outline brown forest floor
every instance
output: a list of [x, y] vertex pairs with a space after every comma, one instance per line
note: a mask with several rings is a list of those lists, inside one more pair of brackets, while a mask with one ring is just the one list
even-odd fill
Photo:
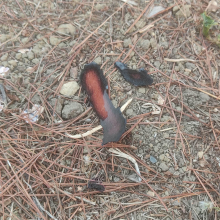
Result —
[[[137, 0], [130, 1], [98, 0], [2, 0], [0, 4], [0, 131], [1, 138], [0, 157], [0, 219], [46, 219], [154, 219], [175, 220], [197, 219], [220, 220], [220, 70], [220, 51], [217, 45], [203, 37], [201, 14], [205, 11], [219, 24], [219, 2], [212, 1], [212, 6], [208, 7], [209, 1]], [[93, 61], [100, 65], [108, 81], [110, 89], [110, 97], [114, 105], [120, 107], [131, 98], [133, 99], [124, 112], [127, 122], [127, 131], [120, 143], [113, 143], [102, 146], [102, 129], [82, 138], [75, 139], [68, 136], [85, 133], [99, 125], [99, 121], [86, 99], [86, 94], [81, 89], [79, 79], [80, 72], [84, 65]], [[145, 68], [154, 79], [153, 85], [146, 87], [135, 87], [124, 80], [114, 66], [116, 60], [124, 62], [131, 68]], [[103, 192], [87, 188], [90, 179], [98, 179], [105, 188]], [[63, 86], [69, 82], [75, 82], [76, 92], [72, 94], [72, 87], [62, 92]], [[220, 33], [220, 25], [215, 25], [210, 32], [213, 39]], [[41, 106], [34, 121], [29, 119], [33, 107]], [[120, 148], [119, 156], [112, 151]], [[137, 166], [141, 176], [137, 176]], [[9, 68], [7, 72], [3, 67]]]

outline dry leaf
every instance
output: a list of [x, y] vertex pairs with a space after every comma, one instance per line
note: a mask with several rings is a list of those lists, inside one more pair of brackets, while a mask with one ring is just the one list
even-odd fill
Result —
[[12, 101], [18, 101], [19, 103], [20, 100], [17, 95], [16, 95], [12, 93], [10, 93], [7, 89], [6, 93], [8, 98]]
[[153, 17], [153, 16], [162, 11], [166, 9], [165, 8], [161, 6], [156, 6], [152, 8], [152, 11], [151, 9], [147, 16], [147, 18]]

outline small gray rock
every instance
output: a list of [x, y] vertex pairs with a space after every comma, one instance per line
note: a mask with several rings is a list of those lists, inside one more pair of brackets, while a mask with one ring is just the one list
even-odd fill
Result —
[[209, 95], [206, 94], [202, 92], [199, 93], [199, 94], [202, 102], [206, 102], [209, 101], [210, 98]]
[[75, 34], [75, 30], [76, 30], [74, 26], [71, 24], [62, 24], [59, 26], [57, 31], [62, 34], [69, 34], [73, 36]]
[[39, 59], [36, 58], [31, 61], [35, 64], [38, 64], [39, 63]]
[[83, 112], [83, 108], [81, 104], [77, 102], [72, 102], [68, 104], [64, 106], [64, 107], [62, 111], [62, 117], [65, 119], [69, 119], [74, 118], [81, 114]]
[[8, 61], [9, 64], [15, 67], [16, 65], [17, 67], [17, 61], [15, 60], [12, 60]]
[[165, 164], [167, 163], [162, 162], [159, 166], [159, 168], [161, 168], [163, 172], [168, 171], [169, 167]]
[[0, 43], [2, 43], [6, 41], [9, 37], [7, 34], [1, 34], [0, 37]]
[[54, 36], [50, 36], [50, 44], [54, 46], [59, 44], [61, 41], [62, 40]]
[[189, 62], [188, 61], [185, 65], [187, 69], [191, 70], [196, 68], [195, 64]]
[[159, 61], [155, 61], [154, 64], [155, 67], [158, 68], [160, 67], [161, 63]]
[[134, 25], [137, 26], [135, 27], [139, 29], [144, 27], [146, 25], [146, 21], [144, 20], [140, 20]]
[[20, 41], [24, 44], [26, 44], [29, 40], [29, 38], [27, 37], [24, 38]]
[[162, 153], [159, 157], [160, 160], [163, 161], [165, 157], [164, 153], [163, 155]]
[[156, 158], [152, 156], [150, 156], [150, 160], [153, 164], [157, 162]]
[[60, 91], [61, 94], [67, 96], [71, 97], [72, 96], [76, 93], [79, 88], [79, 86], [77, 82], [73, 81], [69, 82], [68, 82], [64, 84], [63, 85]]
[[129, 116], [133, 116], [134, 112], [133, 113], [133, 109], [130, 109], [130, 108], [126, 110], [126, 115]]
[[158, 146], [154, 146], [154, 151], [157, 152], [158, 152], [159, 149]]
[[16, 53], [16, 57], [15, 55], [16, 59], [20, 60], [22, 58], [22, 54], [20, 53]]
[[34, 53], [31, 51], [30, 50], [27, 54], [28, 59], [30, 60], [34, 59]]
[[58, 99], [54, 98], [50, 100], [50, 103], [53, 108], [54, 108], [56, 104], [56, 107], [55, 112], [61, 116], [62, 109], [63, 107], [63, 102], [65, 102], [61, 99]]
[[1, 61], [6, 61], [8, 57], [8, 53], [4, 54], [1, 58]]
[[150, 46], [150, 41], [148, 40], [142, 40], [140, 43], [141, 48], [144, 48], [142, 49], [147, 50]]
[[132, 45], [132, 42], [130, 38], [126, 39], [124, 41], [124, 47], [129, 47], [127, 46]]
[[102, 61], [101, 57], [98, 57], [94, 59], [94, 63], [95, 62], [100, 65], [102, 62]]
[[[42, 51], [39, 47], [38, 45], [37, 45], [33, 47], [32, 51], [33, 51], [35, 55], [39, 55], [43, 52]], [[27, 54], [25, 52], [25, 54], [27, 58]], [[23, 53], [23, 55], [24, 55], [24, 54]]]
[[155, 38], [151, 38], [150, 40], [150, 44], [152, 48], [156, 48], [157, 46], [157, 42]]
[[186, 18], [190, 16], [191, 14], [191, 9], [190, 11], [191, 5], [185, 5], [183, 6], [182, 6], [178, 12], [176, 14], [177, 17], [181, 18], [185, 18], [186, 16]]
[[138, 90], [138, 92], [144, 94], [146, 91], [144, 87], [140, 87]]

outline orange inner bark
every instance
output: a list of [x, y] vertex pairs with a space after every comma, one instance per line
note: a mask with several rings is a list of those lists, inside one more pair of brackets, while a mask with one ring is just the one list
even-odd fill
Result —
[[103, 120], [108, 117], [108, 113], [105, 108], [104, 101], [103, 92], [102, 90], [100, 78], [98, 77], [94, 70], [90, 70], [90, 71], [86, 73], [85, 84], [86, 82], [87, 91], [90, 96], [90, 100], [95, 110], [99, 117]]

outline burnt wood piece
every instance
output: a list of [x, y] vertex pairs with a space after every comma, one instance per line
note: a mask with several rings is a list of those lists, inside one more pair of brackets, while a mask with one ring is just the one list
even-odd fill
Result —
[[90, 180], [88, 183], [88, 188], [90, 189], [94, 189], [101, 192], [105, 191], [105, 187], [100, 183], [94, 180]]
[[153, 83], [153, 79], [152, 78], [147, 72], [144, 68], [142, 68], [138, 70], [133, 70], [127, 67], [127, 65], [120, 62], [115, 62], [115, 66], [121, 73], [125, 80], [136, 86], [142, 86], [151, 85]]
[[99, 65], [94, 62], [86, 65], [82, 71], [80, 78], [83, 89], [85, 90], [88, 96], [94, 110], [99, 118], [104, 131], [104, 135], [102, 145], [104, 145], [109, 142], [117, 142], [125, 131], [126, 121], [121, 112], [119, 108], [115, 108], [112, 103], [107, 93], [108, 86], [107, 81], [104, 76], [102, 71], [99, 66]]

